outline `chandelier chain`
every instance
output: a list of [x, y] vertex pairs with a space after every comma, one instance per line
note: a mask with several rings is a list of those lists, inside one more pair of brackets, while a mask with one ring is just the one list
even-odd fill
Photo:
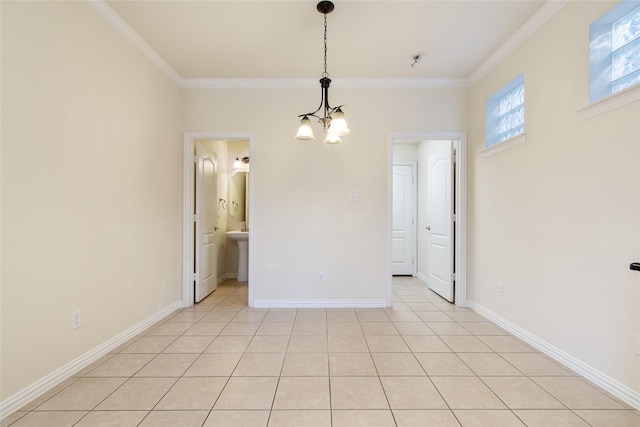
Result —
[[328, 77], [327, 66], [327, 15], [325, 12], [324, 17], [324, 72], [322, 76], [324, 77]]

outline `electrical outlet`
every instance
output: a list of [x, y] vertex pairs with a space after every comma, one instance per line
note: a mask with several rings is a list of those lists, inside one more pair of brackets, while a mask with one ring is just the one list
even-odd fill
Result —
[[505, 293], [505, 287], [503, 282], [498, 282], [498, 296], [499, 296], [503, 297]]
[[76, 329], [82, 326], [81, 319], [81, 313], [79, 309], [74, 311], [71, 314], [71, 330], [72, 330]]
[[323, 272], [317, 272], [317, 283], [325, 283], [325, 276]]
[[350, 193], [350, 200], [353, 201], [357, 201], [358, 199], [358, 191], [356, 190], [351, 190]]

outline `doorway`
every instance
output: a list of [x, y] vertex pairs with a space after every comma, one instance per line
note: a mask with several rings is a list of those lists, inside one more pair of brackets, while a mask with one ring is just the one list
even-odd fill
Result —
[[[466, 306], [466, 134], [462, 132], [425, 132], [421, 133], [403, 133], [391, 134], [389, 138], [390, 161], [389, 170], [391, 193], [389, 197], [390, 224], [389, 229], [389, 246], [390, 270], [393, 275], [410, 275], [418, 277], [443, 298], [462, 307]], [[410, 217], [402, 220], [397, 218], [398, 204], [404, 197], [397, 198], [394, 192], [401, 190], [400, 185], [405, 179], [398, 179], [398, 166], [414, 162], [417, 166], [416, 180], [417, 188], [415, 200], [415, 269], [398, 269], [399, 261], [405, 256], [400, 251], [409, 246], [402, 246], [398, 237], [399, 225], [408, 222]], [[406, 209], [411, 209], [411, 202], [406, 202], [405, 209], [399, 211], [406, 216]], [[389, 284], [389, 300], [391, 300], [392, 281], [390, 277]]]
[[[196, 200], [198, 177], [197, 163], [200, 159], [196, 154], [196, 149], [201, 141], [225, 141], [229, 144], [240, 141], [248, 142], [249, 152], [247, 159], [251, 158], [252, 170], [254, 165], [254, 160], [251, 154], [253, 150], [253, 135], [245, 133], [189, 132], [185, 132], [183, 142], [183, 254], [182, 301], [183, 308], [193, 306], [196, 296], [196, 282], [199, 278], [198, 274], [202, 269], [198, 270], [197, 260], [199, 252], [199, 246], [203, 244], [196, 239], [201, 234], [196, 231]], [[248, 252], [248, 306], [253, 307], [253, 299], [252, 278], [253, 274], [252, 261], [252, 227], [249, 227], [248, 232], [249, 237]], [[248, 196], [246, 201], [247, 207], [248, 223], [253, 225], [253, 209], [248, 209], [249, 205], [253, 206], [253, 173], [249, 173], [247, 182]], [[212, 227], [213, 231], [219, 233], [218, 240], [222, 243], [226, 242], [227, 220], [217, 222]], [[225, 198], [215, 195], [215, 209], [228, 209], [229, 203]], [[218, 154], [218, 162], [226, 162], [227, 152], [224, 160]], [[223, 173], [226, 169], [222, 167], [217, 169]], [[226, 179], [218, 179], [224, 185]]]

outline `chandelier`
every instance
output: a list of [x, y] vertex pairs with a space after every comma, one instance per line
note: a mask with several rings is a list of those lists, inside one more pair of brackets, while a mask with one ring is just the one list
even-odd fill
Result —
[[[302, 117], [296, 138], [301, 141], [310, 141], [315, 139], [311, 125], [310, 116], [317, 118], [323, 128], [323, 132], [327, 134], [323, 143], [330, 144], [337, 144], [342, 142], [341, 137], [349, 134], [349, 130], [341, 108], [343, 104], [333, 108], [329, 105], [328, 94], [331, 81], [327, 71], [327, 15], [333, 11], [335, 5], [330, 1], [320, 1], [317, 5], [317, 10], [324, 15], [324, 70], [322, 77], [319, 81], [321, 86], [321, 99], [320, 106], [314, 112], [299, 115], [298, 117]], [[319, 116], [321, 111], [322, 117]]]

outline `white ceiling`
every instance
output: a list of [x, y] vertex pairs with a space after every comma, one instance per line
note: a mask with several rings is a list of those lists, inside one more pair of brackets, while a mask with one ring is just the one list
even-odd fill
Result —
[[[275, 1], [162, 0], [126, 1], [109, 0], [101, 5], [110, 7], [183, 79], [292, 79], [319, 78], [323, 70], [323, 15], [316, 10], [316, 1], [299, 0]], [[546, 1], [513, 0], [429, 1], [398, 1], [336, 0], [334, 11], [328, 15], [328, 72], [332, 78], [359, 79], [366, 78], [389, 79], [442, 79], [467, 78], [536, 13]], [[419, 54], [423, 58], [412, 67], [412, 58]]]

